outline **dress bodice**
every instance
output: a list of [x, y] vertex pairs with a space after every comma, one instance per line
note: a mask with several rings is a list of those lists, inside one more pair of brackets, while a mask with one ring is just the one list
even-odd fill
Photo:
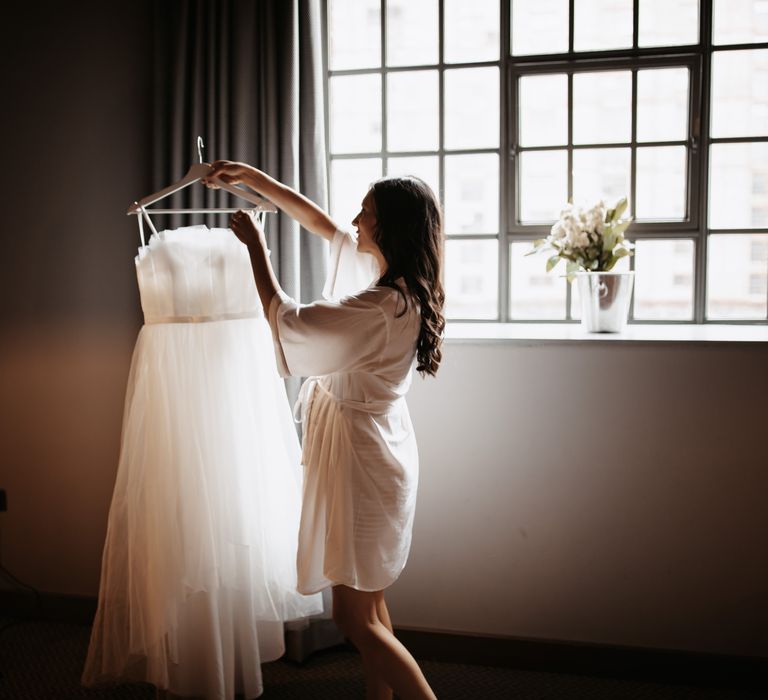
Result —
[[141, 248], [135, 260], [142, 307], [146, 323], [224, 319], [262, 315], [247, 247], [241, 243], [230, 229], [215, 228], [199, 225], [161, 231], [151, 237], [147, 245]]

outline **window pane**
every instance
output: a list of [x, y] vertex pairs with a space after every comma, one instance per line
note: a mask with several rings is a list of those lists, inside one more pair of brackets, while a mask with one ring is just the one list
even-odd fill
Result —
[[511, 27], [512, 53], [516, 55], [563, 53], [568, 51], [569, 0], [512, 0]]
[[428, 150], [437, 149], [439, 145], [438, 130], [438, 71], [408, 71], [387, 74], [387, 146], [389, 151]]
[[329, 0], [328, 20], [329, 46], [329, 68], [333, 70], [364, 68], [380, 66], [381, 57], [380, 34], [380, 0]]
[[386, 5], [387, 38], [386, 45], [386, 57], [387, 65], [394, 66], [428, 64], [438, 64], [438, 0], [387, 0]]
[[638, 70], [637, 95], [637, 141], [686, 140], [688, 132], [689, 74], [688, 68], [664, 68], [666, 69]]
[[330, 126], [330, 153], [351, 153], [381, 151], [381, 82], [379, 74], [371, 75], [338, 76], [329, 78]]
[[519, 115], [520, 145], [527, 146], [563, 145], [567, 144], [567, 78], [565, 74], [536, 76], [524, 76], [519, 79]]
[[476, 233], [498, 233], [499, 227], [498, 211], [499, 207], [499, 158], [495, 153], [445, 156], [445, 229], [447, 234]]
[[765, 319], [768, 295], [768, 234], [716, 234], [709, 237], [707, 293], [707, 316], [711, 319]]
[[669, 146], [667, 147], [655, 147], [637, 148], [636, 208], [636, 219], [662, 221], [684, 220], [686, 216], [686, 169], [687, 150], [685, 146]]
[[563, 276], [565, 268], [563, 263], [552, 271], [546, 272], [547, 255], [524, 256], [533, 248], [531, 240], [510, 243], [510, 319], [565, 319], [567, 280]]
[[[579, 291], [579, 285], [575, 280], [571, 285], [571, 319], [581, 319], [581, 301]], [[629, 257], [622, 257], [615, 265], [612, 271], [617, 272], [624, 272], [630, 270]], [[634, 293], [634, 286], [633, 288], [633, 295]]]
[[639, 31], [638, 44], [642, 47], [682, 45], [694, 44], [698, 43], [699, 12], [699, 0], [640, 0], [639, 7]]
[[473, 0], [469, 3], [465, 0], [444, 0], [444, 60], [448, 63], [499, 60], [499, 0]]
[[335, 159], [331, 161], [331, 216], [338, 225], [344, 227], [351, 227], [351, 222], [360, 210], [361, 203], [368, 190], [371, 183], [381, 177], [382, 171], [381, 158], [365, 158], [363, 159]]
[[763, 0], [714, 0], [713, 15], [714, 30], [713, 35], [713, 43], [718, 44], [732, 44], [762, 42], [768, 41], [768, 4]]
[[495, 67], [446, 70], [444, 74], [445, 84], [445, 147], [455, 149], [471, 148], [498, 147], [500, 114], [499, 107], [499, 70]]
[[693, 316], [694, 270], [694, 244], [692, 240], [637, 240], [635, 250], [634, 317], [643, 320], [691, 320]]
[[724, 51], [714, 52], [712, 60], [712, 115], [711, 136], [716, 137], [733, 137], [757, 135], [768, 135], [768, 49], [760, 50]]
[[446, 316], [450, 318], [473, 319], [496, 319], [498, 312], [498, 242], [494, 240], [447, 240], [445, 244], [445, 270]]
[[521, 223], [549, 223], [557, 219], [568, 198], [567, 173], [567, 152], [563, 150], [543, 151], [521, 152], [519, 159], [519, 218]]
[[712, 144], [710, 151], [709, 223], [710, 228], [737, 228], [768, 227], [768, 143], [734, 143], [730, 144]]
[[605, 50], [631, 47], [633, 42], [633, 0], [574, 0], [574, 50], [579, 51]]
[[389, 157], [387, 167], [388, 175], [399, 176], [412, 175], [424, 180], [432, 189], [436, 196], [439, 198], [439, 165], [437, 156], [423, 156], [419, 157]]
[[573, 76], [573, 143], [580, 144], [629, 142], [631, 137], [631, 71], [621, 71], [611, 72], [605, 71], [594, 73], [578, 73]]
[[[601, 199], [610, 206], [614, 205], [619, 198], [626, 197], [630, 200], [630, 148], [603, 149], [576, 149], [573, 155], [573, 198], [575, 203], [590, 207]], [[632, 201], [628, 203], [632, 211]]]

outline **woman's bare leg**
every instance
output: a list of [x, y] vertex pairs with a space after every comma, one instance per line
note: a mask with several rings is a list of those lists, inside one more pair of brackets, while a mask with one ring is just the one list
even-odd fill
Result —
[[[365, 671], [366, 679], [366, 696], [367, 700], [393, 700], [393, 695], [392, 690], [378, 671], [372, 664], [366, 662], [366, 659], [361, 655]], [[376, 611], [379, 621], [393, 634], [393, 629], [391, 621], [384, 597], [384, 592], [380, 591], [376, 601]]]
[[[383, 601], [383, 591], [363, 592], [344, 586], [334, 586], [333, 591], [333, 617], [336, 623], [360, 651], [366, 672], [367, 688], [374, 693], [388, 692], [387, 686], [396, 692], [402, 700], [437, 700], [416, 662], [407, 650], [396, 638], [392, 632], [388, 612]], [[390, 697], [386, 695], [367, 695], [371, 700]], [[379, 618], [379, 605], [386, 622]]]
[[[393, 700], [393, 694], [392, 690], [380, 673], [376, 666], [369, 661], [367, 657], [361, 654], [361, 658], [363, 663], [365, 673], [366, 685], [366, 700]], [[382, 591], [380, 596], [376, 599], [376, 614], [380, 622], [392, 633], [393, 629]]]
[[384, 591], [379, 591], [377, 596], [376, 605], [377, 616], [382, 623], [389, 631], [393, 633], [393, 629], [387, 606], [386, 605], [384, 597]]
[[393, 694], [392, 690], [373, 663], [366, 656], [361, 653], [361, 658], [364, 670], [366, 691], [366, 700], [393, 700]]

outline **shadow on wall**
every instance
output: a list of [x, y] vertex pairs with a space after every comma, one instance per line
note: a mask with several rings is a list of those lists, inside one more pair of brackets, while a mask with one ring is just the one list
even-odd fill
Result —
[[13, 194], [12, 205], [4, 208], [0, 296], [0, 486], [6, 489], [9, 509], [2, 516], [3, 537], [2, 564], [18, 577], [45, 592], [95, 594], [110, 497], [116, 471], [121, 418], [130, 356], [141, 317], [133, 259], [138, 243], [135, 222], [124, 215], [128, 204], [149, 188], [151, 161], [152, 79], [152, 2], [142, 0], [130, 3], [56, 3], [17, 4], [0, 48], [3, 61], [2, 90], [8, 109], [0, 110], [4, 158], [2, 191]]

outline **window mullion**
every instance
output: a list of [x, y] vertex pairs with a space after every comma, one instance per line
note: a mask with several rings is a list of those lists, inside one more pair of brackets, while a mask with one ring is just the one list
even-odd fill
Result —
[[380, 60], [381, 64], [380, 69], [381, 91], [381, 157], [382, 161], [381, 166], [381, 175], [388, 174], [388, 160], [387, 153], [388, 149], [387, 134], [387, 91], [388, 85], [386, 68], [386, 0], [380, 0]]
[[[442, 203], [443, 213], [445, 210], [445, 145], [444, 141], [445, 125], [445, 104], [444, 89], [445, 85], [444, 56], [444, 0], [438, 0], [438, 127], [438, 147], [439, 151], [438, 162], [438, 199]], [[444, 289], [448, 286], [445, 277], [446, 268], [444, 264], [442, 271]], [[445, 261], [445, 242], [443, 246], [444, 257]]]
[[331, 169], [330, 146], [330, 115], [329, 92], [329, 57], [328, 0], [323, 0], [321, 11], [321, 48], [322, 74], [326, 77], [323, 81], [323, 93], [324, 107], [323, 111], [325, 119], [324, 128], [326, 156], [325, 170], [326, 172], [326, 201], [323, 203], [326, 210], [330, 212], [331, 200]]
[[698, 142], [696, 158], [692, 156], [691, 161], [698, 161], [697, 213], [699, 228], [695, 248], [694, 320], [697, 323], [704, 323], [706, 319], [707, 287], [708, 225], [708, 205], [709, 129], [711, 65], [712, 53], [712, 26], [711, 1], [701, 1], [700, 6], [700, 45], [702, 49], [699, 66], [700, 72], [698, 83], [700, 90], [698, 97]]
[[508, 219], [510, 207], [508, 181], [510, 168], [509, 151], [509, 100], [508, 96], [509, 82], [508, 75], [509, 71], [510, 25], [510, 0], [500, 0], [499, 73], [500, 106], [499, 125], [500, 132], [499, 149], [499, 213], [497, 283], [498, 317], [501, 322], [509, 320], [509, 305], [510, 275], [509, 246], [507, 241]]
[[637, 201], [636, 197], [637, 183], [636, 164], [637, 166], [637, 93], [638, 71], [637, 67], [631, 70], [631, 112], [630, 117], [631, 121], [630, 148], [630, 189], [629, 196], [631, 203], [629, 210], [632, 215], [636, 217], [636, 207]]
[[633, 40], [632, 45], [634, 50], [637, 51], [639, 47], [639, 0], [634, 0], [633, 5]]
[[[630, 139], [630, 189], [629, 196], [631, 203], [629, 210], [632, 216], [636, 216], [637, 196], [637, 175], [636, 171], [638, 146], [637, 145], [637, 97], [638, 67], [633, 67], [631, 71], [631, 94], [630, 123], [631, 128]], [[636, 49], [638, 40], [638, 28], [637, 24], [638, 12], [638, 0], [635, 0], [633, 9], [634, 15], [634, 31], [633, 45]], [[635, 293], [630, 296], [630, 303], [628, 311], [628, 320], [633, 321], [634, 317]], [[635, 271], [635, 256], [629, 256], [630, 271]]]
[[[572, 201], [573, 193], [573, 158], [574, 154], [573, 147], [573, 72], [569, 71], [567, 75], [567, 195], [568, 201]], [[572, 320], [572, 285], [569, 281], [566, 286], [566, 320]], [[572, 51], [573, 35], [573, 12], [571, 12], [571, 27], [570, 38]], [[573, 8], [573, 2], [571, 4]]]

